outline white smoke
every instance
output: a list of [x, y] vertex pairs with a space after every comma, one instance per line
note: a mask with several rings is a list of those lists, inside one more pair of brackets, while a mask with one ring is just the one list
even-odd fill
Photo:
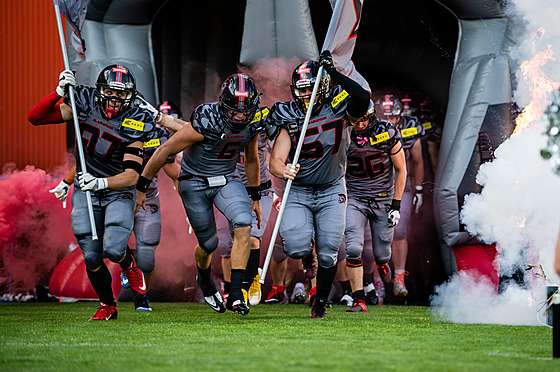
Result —
[[[546, 139], [544, 133], [547, 123], [543, 116], [551, 90], [557, 88], [560, 80], [560, 61], [554, 57], [554, 51], [560, 51], [560, 28], [556, 27], [560, 19], [560, 9], [556, 0], [543, 0], [536, 3], [532, 0], [512, 0], [507, 16], [522, 21], [524, 32], [515, 34], [520, 36], [516, 49], [511, 53], [520, 66], [526, 61], [535, 61], [534, 57], [540, 53], [546, 55], [538, 64], [539, 75], [530, 79], [523, 75], [520, 68], [516, 73], [517, 87], [513, 98], [521, 108], [533, 103], [536, 113], [526, 129], [513, 135], [495, 151], [495, 160], [480, 167], [476, 180], [483, 188], [480, 194], [467, 195], [461, 214], [461, 219], [469, 232], [489, 244], [496, 243], [501, 255], [500, 261], [496, 263], [501, 275], [509, 276], [517, 269], [525, 273], [525, 287], [511, 285], [496, 296], [492, 283], [472, 279], [465, 275], [456, 275], [443, 285], [436, 288], [436, 293], [432, 298], [433, 311], [446, 320], [459, 323], [482, 323], [524, 325], [537, 325], [544, 321], [543, 303], [546, 299], [546, 286], [560, 282], [553, 268], [554, 252], [560, 224], [560, 178], [552, 172], [549, 162], [540, 158], [540, 150], [545, 147]], [[525, 270], [529, 265], [541, 265], [547, 280], [543, 278], [539, 269]]]

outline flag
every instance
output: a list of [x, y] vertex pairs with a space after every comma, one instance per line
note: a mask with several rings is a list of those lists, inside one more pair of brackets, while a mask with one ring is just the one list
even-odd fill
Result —
[[361, 17], [363, 2], [365, 0], [329, 0], [333, 11], [332, 17], [327, 32], [323, 46], [322, 51], [327, 50], [331, 52], [337, 70], [357, 82], [365, 89], [371, 92], [369, 85], [363, 76], [358, 73], [351, 59], [356, 42], [358, 29]]
[[85, 51], [86, 49], [84, 40], [81, 36], [81, 30], [86, 16], [88, 4], [90, 0], [54, 0], [58, 2], [60, 12], [72, 26], [73, 31], [71, 39], [71, 43], [77, 53], [75, 61], [80, 62], [85, 59]]

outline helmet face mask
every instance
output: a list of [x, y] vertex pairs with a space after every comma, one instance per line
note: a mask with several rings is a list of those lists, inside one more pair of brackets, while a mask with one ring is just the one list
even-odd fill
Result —
[[121, 65], [110, 65], [103, 69], [99, 75], [96, 83], [95, 98], [102, 110], [101, 110], [107, 119], [111, 119], [132, 107], [137, 94], [135, 79], [131, 71], [127, 68]]
[[260, 102], [260, 96], [256, 87], [251, 78], [247, 75], [238, 73], [231, 76], [224, 81], [221, 88], [218, 104], [218, 110], [221, 117], [236, 131], [241, 131], [251, 122], [258, 109]]
[[[373, 132], [373, 128], [375, 124], [376, 118], [376, 111], [374, 103], [370, 99], [370, 103], [366, 114], [355, 123], [353, 124], [353, 128], [351, 132], [351, 139], [357, 146], [362, 147], [366, 144], [370, 137], [372, 137]], [[364, 128], [362, 123], [367, 121], [367, 124]]]
[[[312, 93], [317, 77], [319, 69], [319, 63], [315, 61], [305, 61], [296, 67], [292, 75], [292, 82], [290, 86], [293, 100], [297, 103], [298, 107], [305, 113], [309, 106]], [[323, 71], [315, 99], [313, 103], [312, 110], [313, 114], [319, 111], [319, 110], [326, 101], [330, 94], [330, 77], [324, 69]]]

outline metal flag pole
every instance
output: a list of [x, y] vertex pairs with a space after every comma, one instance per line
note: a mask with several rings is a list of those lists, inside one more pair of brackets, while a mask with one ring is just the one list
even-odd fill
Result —
[[[278, 214], [273, 231], [263, 266], [262, 273], [259, 282], [263, 285], [271, 258], [279, 227], [288, 198], [289, 193], [293, 180], [288, 179], [282, 196], [280, 208]], [[307, 110], [297, 147], [294, 156], [292, 163], [292, 172], [295, 172], [295, 168], [298, 162], [301, 150], [312, 111], [313, 106], [320, 82], [323, 71], [323, 67], [322, 64], [319, 68], [318, 73]]]
[[[74, 94], [74, 90], [73, 86], [69, 86], [69, 95], [71, 103], [71, 107], [73, 116], [73, 120], [76, 137], [77, 147], [81, 168], [83, 173], [87, 173], [85, 159], [83, 152], [82, 142], [78, 120]], [[65, 70], [69, 70], [70, 68], [63, 29], [60, 14], [60, 9], [58, 4], [58, 0], [53, 0], [53, 2], [59, 35], [63, 57]], [[86, 196], [93, 241], [98, 239], [95, 222], [90, 191], [86, 191]]]

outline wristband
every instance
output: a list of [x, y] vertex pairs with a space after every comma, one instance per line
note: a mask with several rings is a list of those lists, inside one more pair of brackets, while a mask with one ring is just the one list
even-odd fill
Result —
[[415, 186], [415, 190], [418, 194], [419, 193], [423, 191], [423, 185], [417, 185]]
[[140, 175], [139, 179], [136, 185], [136, 189], [141, 192], [146, 193], [147, 190], [152, 181], [152, 180], [142, 175]]
[[249, 189], [250, 196], [253, 201], [257, 201], [261, 200], [260, 187], [261, 186], [250, 186]]
[[401, 200], [392, 199], [391, 205], [391, 209], [398, 211], [400, 211]]

